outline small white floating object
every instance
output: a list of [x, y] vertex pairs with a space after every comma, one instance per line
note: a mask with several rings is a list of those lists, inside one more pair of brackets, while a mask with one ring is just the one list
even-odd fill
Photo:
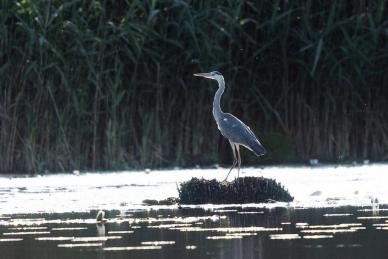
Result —
[[197, 248], [197, 246], [193, 245], [188, 245], [184, 248], [186, 248], [186, 250], [193, 250]]
[[151, 171], [151, 169], [147, 168], [145, 170], [146, 175], [147, 173], [148, 175]]
[[79, 175], [80, 173], [80, 171], [78, 170], [74, 170], [71, 172], [75, 175]]
[[271, 234], [270, 237], [270, 239], [277, 240], [286, 240], [299, 239], [302, 237], [298, 234]]
[[99, 223], [103, 223], [107, 221], [105, 218], [105, 211], [101, 210], [99, 211], [98, 212], [96, 217], [96, 221]]

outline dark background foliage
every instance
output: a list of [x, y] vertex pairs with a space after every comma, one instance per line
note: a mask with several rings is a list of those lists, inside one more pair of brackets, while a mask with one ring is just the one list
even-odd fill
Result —
[[228, 86], [222, 104], [224, 111], [231, 112], [247, 123], [260, 138], [269, 151], [265, 157], [258, 159], [245, 150], [243, 156], [243, 164], [303, 162], [312, 157], [329, 162], [344, 162], [361, 159], [380, 161], [388, 159], [388, 90], [386, 86], [388, 77], [388, 19], [385, 1], [250, 1], [246, 0], [184, 1], [137, 1], [109, 0], [87, 1], [78, 0], [62, 1], [4, 0], [0, 7], [0, 172], [22, 172], [63, 171], [75, 169], [118, 169], [146, 167], [209, 165], [215, 163], [231, 163], [231, 152], [227, 142], [220, 136], [211, 114], [212, 97], [216, 89], [216, 82], [194, 78], [191, 73], [218, 70], [224, 74]]

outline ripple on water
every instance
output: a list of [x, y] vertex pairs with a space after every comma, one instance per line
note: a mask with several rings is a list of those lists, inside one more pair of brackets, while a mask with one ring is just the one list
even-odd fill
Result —
[[235, 233], [226, 233], [226, 236], [243, 236], [241, 237], [248, 236], [257, 236], [257, 234], [255, 231], [254, 233], [248, 232], [237, 232]]
[[244, 237], [240, 235], [226, 235], [224, 236], [207, 236], [206, 239], [213, 240], [228, 240], [237, 239], [241, 239]]
[[301, 233], [313, 234], [318, 233], [334, 233], [332, 234], [339, 233], [347, 233], [351, 232], [352, 233], [358, 231], [355, 229], [312, 229], [310, 230], [301, 230]]
[[240, 211], [236, 213], [240, 214], [264, 214], [264, 212], [262, 211]]
[[362, 220], [368, 220], [383, 219], [388, 219], [388, 216], [361, 216], [357, 217], [357, 219]]
[[58, 228], [53, 228], [50, 230], [55, 231], [70, 231], [81, 230], [85, 230], [89, 229], [86, 227], [60, 227]]
[[12, 242], [23, 241], [23, 238], [0, 238], [0, 242]]
[[268, 237], [270, 237], [270, 239], [275, 240], [288, 240], [297, 239], [301, 239], [301, 236], [298, 234], [272, 234]]
[[144, 245], [151, 245], [155, 246], [164, 245], [174, 245], [175, 243], [175, 241], [142, 241], [141, 244]]
[[332, 214], [328, 213], [323, 215], [325, 217], [344, 217], [353, 216], [353, 214], [351, 213], [341, 213], [343, 214], [339, 213], [334, 213]]
[[103, 236], [99, 237], [75, 237], [71, 240], [74, 242], [91, 242], [106, 241], [110, 239], [120, 239], [123, 237], [121, 236]]
[[131, 230], [122, 230], [120, 231], [108, 231], [108, 235], [115, 234], [131, 234], [135, 232]]
[[362, 223], [340, 223], [340, 224], [322, 225], [308, 225], [302, 226], [299, 228], [306, 229], [328, 229], [345, 228], [354, 227], [358, 227], [362, 226]]
[[74, 237], [68, 237], [60, 236], [56, 236], [54, 237], [36, 237], [35, 240], [40, 241], [66, 241], [74, 239]]
[[71, 248], [88, 247], [100, 247], [104, 244], [100, 243], [77, 243], [73, 244], [71, 243], [69, 244], [58, 244], [57, 247], [66, 248]]
[[190, 223], [178, 223], [176, 224], [164, 224], [152, 226], [147, 226], [147, 228], [164, 229], [170, 229], [180, 227], [190, 227], [193, 225]]
[[41, 227], [11, 227], [7, 229], [9, 230], [44, 230], [49, 228], [44, 226], [43, 226]]
[[4, 232], [3, 234], [4, 236], [8, 236], [25, 235], [36, 235], [49, 234], [52, 232], [48, 231], [22, 231], [18, 232]]
[[104, 247], [103, 250], [106, 251], [120, 251], [137, 250], [158, 250], [162, 249], [162, 246], [155, 246], [151, 245], [153, 246], [131, 246], [113, 247]]
[[335, 236], [331, 235], [305, 235], [304, 234], [303, 239], [325, 239], [332, 238]]
[[273, 228], [259, 227], [255, 226], [252, 226], [248, 227], [225, 227], [211, 228], [191, 227], [187, 227], [171, 228], [177, 230], [184, 232], [272, 232], [281, 231], [284, 229], [275, 227]]

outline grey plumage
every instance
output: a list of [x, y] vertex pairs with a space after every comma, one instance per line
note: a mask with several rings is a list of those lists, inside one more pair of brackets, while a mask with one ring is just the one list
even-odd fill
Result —
[[252, 151], [258, 156], [265, 155], [265, 150], [250, 128], [237, 118], [231, 114], [228, 113], [224, 113], [219, 121], [217, 121], [218, 128], [223, 136], [233, 142], [241, 145]]
[[239, 149], [239, 144], [254, 152], [258, 156], [265, 155], [265, 149], [249, 127], [236, 117], [229, 113], [225, 113], [221, 110], [220, 103], [221, 97], [225, 89], [225, 84], [224, 79], [221, 73], [214, 71], [215, 72], [194, 74], [195, 76], [199, 76], [215, 80], [218, 82], [219, 87], [214, 97], [213, 106], [213, 115], [216, 121], [218, 128], [223, 136], [228, 139], [231, 145], [234, 157], [233, 165], [228, 174], [225, 180], [226, 180], [229, 174], [236, 164], [238, 164], [238, 174], [239, 172], [241, 163], [241, 159]]

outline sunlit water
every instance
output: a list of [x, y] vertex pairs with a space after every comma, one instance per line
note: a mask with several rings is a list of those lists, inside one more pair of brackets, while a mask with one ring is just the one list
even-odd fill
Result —
[[[227, 172], [226, 168], [143, 172], [97, 173], [66, 174], [30, 177], [24, 176], [0, 177], [0, 258], [283, 258], [384, 258], [388, 251], [388, 210], [387, 165], [371, 165], [355, 167], [292, 167], [244, 168], [242, 176], [261, 176], [273, 178], [285, 186], [295, 198], [295, 202], [266, 204], [182, 206], [148, 206], [141, 204], [144, 199], [161, 199], [178, 196], [177, 184], [193, 177], [215, 178], [222, 180]], [[98, 209], [107, 211], [106, 222], [97, 224], [95, 219]]]

